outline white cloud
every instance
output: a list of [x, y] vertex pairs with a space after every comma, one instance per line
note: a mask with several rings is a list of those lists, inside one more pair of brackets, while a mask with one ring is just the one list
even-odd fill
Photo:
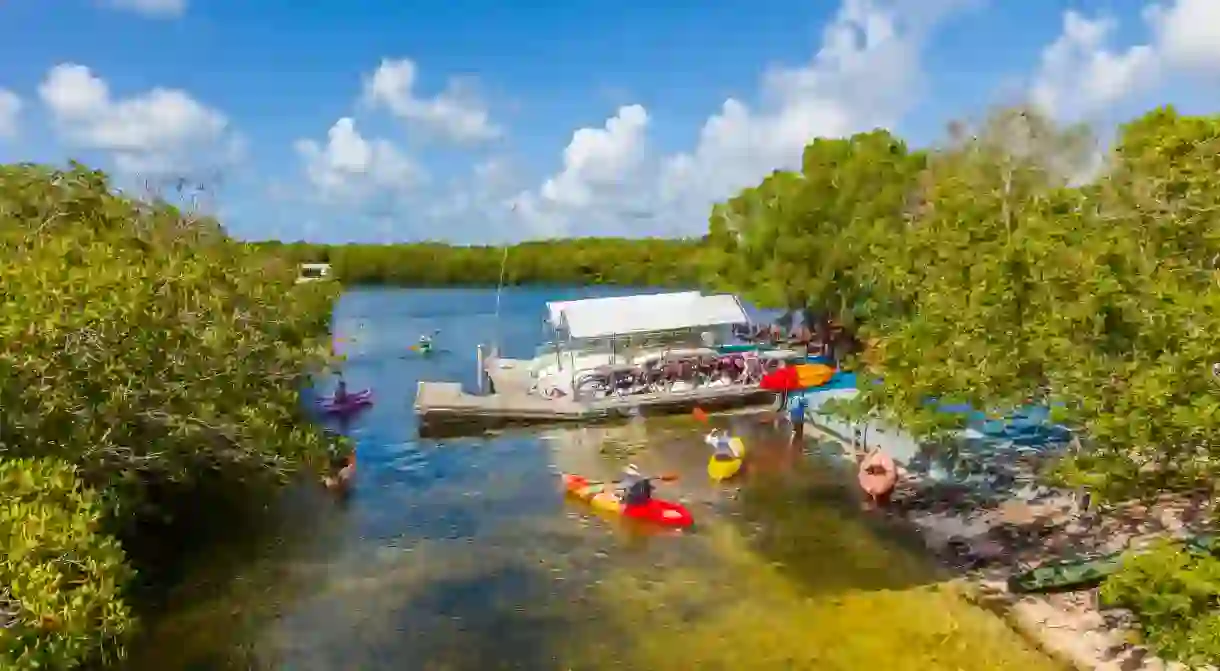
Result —
[[1049, 113], [1062, 118], [1087, 117], [1125, 98], [1152, 79], [1160, 66], [1157, 52], [1150, 45], [1138, 45], [1119, 54], [1106, 47], [1118, 24], [1110, 18], [1089, 19], [1074, 11], [1064, 13], [1062, 34], [1042, 52], [1040, 66], [1031, 90], [1032, 102]]
[[1145, 17], [1154, 30], [1155, 40], [1166, 63], [1173, 68], [1211, 74], [1220, 74], [1220, 3], [1213, 0], [1178, 0], [1168, 7], [1154, 5]]
[[187, 0], [105, 0], [105, 4], [114, 9], [132, 12], [150, 18], [178, 18], [185, 14], [188, 4]]
[[384, 59], [374, 73], [365, 79], [363, 96], [366, 102], [375, 107], [382, 107], [409, 124], [450, 141], [469, 144], [495, 139], [502, 134], [502, 129], [492, 121], [488, 109], [469, 81], [451, 79], [443, 91], [432, 98], [420, 97], [416, 90], [418, 83], [418, 67], [411, 59]]
[[107, 83], [82, 65], [67, 63], [53, 67], [38, 88], [39, 95], [57, 128], [67, 142], [79, 148], [103, 151], [112, 154], [117, 168], [122, 172], [151, 174], [186, 173], [204, 168], [231, 164], [243, 150], [242, 141], [230, 131], [228, 119], [224, 114], [201, 103], [180, 89], [157, 88], [126, 98], [114, 99]]
[[843, 135], [897, 123], [917, 100], [924, 84], [920, 56], [930, 30], [951, 13], [972, 4], [969, 0], [845, 0], [834, 20], [822, 32], [822, 46], [807, 65], [773, 69], [763, 77], [757, 106], [730, 97], [703, 125], [693, 150], [661, 158], [640, 159], [644, 141], [644, 108], [638, 108], [640, 123], [613, 145], [610, 129], [580, 129], [564, 153], [564, 171], [520, 198], [518, 212], [536, 233], [551, 235], [626, 234], [692, 234], [704, 231], [710, 205], [759, 180], [774, 169], [797, 168], [803, 149], [814, 137]]
[[324, 145], [312, 140], [298, 140], [294, 146], [304, 161], [307, 178], [323, 197], [330, 200], [351, 202], [404, 193], [416, 186], [425, 178], [422, 170], [391, 143], [382, 139], [367, 140], [358, 131], [352, 118], [346, 117], [340, 119], [330, 128]]
[[636, 104], [624, 106], [600, 128], [580, 128], [574, 132], [571, 140], [563, 152], [563, 166], [561, 171], [545, 180], [537, 192], [524, 192], [517, 197], [514, 204], [519, 215], [531, 224], [532, 233], [545, 236], [560, 236], [570, 233], [567, 222], [574, 217], [581, 217], [584, 224], [605, 225], [633, 202], [632, 193], [637, 191], [646, 169], [647, 151], [646, 134], [649, 118], [644, 106]]
[[1118, 25], [1114, 19], [1104, 16], [1089, 18], [1071, 9], [1064, 13], [1062, 34], [1042, 51], [1041, 61], [1030, 90], [1031, 99], [1037, 105], [1059, 118], [1076, 120], [1106, 113], [1113, 106], [1150, 93], [1168, 79], [1180, 76], [1220, 76], [1220, 3], [1213, 0], [1174, 0], [1168, 5], [1151, 5], [1144, 13], [1144, 20], [1151, 32], [1151, 41], [1119, 50], [1109, 46]]
[[19, 119], [23, 106], [21, 98], [13, 92], [0, 88], [0, 139], [11, 139], [17, 136], [19, 128]]

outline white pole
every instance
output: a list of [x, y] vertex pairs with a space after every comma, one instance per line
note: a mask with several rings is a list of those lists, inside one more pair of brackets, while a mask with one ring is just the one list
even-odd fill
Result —
[[[500, 316], [501, 296], [505, 273], [509, 249], [507, 242], [504, 247], [500, 272], [496, 295], [494, 338], [494, 345], [493, 356], [500, 357], [500, 344], [499, 340], [500, 332]], [[515, 202], [510, 210], [515, 213], [516, 209]]]
[[496, 295], [495, 312], [494, 355], [498, 357], [500, 350], [500, 344], [499, 340], [500, 334], [500, 318], [501, 296], [506, 268], [506, 264], [508, 256], [508, 246], [506, 245], [503, 253], [499, 279]]
[[485, 366], [485, 354], [483, 344], [477, 345], [477, 352], [476, 356], [478, 372], [478, 390], [479, 394], [484, 394], [486, 390], [486, 382], [487, 374]]

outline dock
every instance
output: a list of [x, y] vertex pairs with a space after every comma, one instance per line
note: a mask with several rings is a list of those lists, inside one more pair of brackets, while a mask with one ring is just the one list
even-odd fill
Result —
[[490, 359], [484, 369], [492, 391], [487, 394], [471, 394], [463, 390], [460, 383], [419, 381], [414, 407], [421, 436], [458, 435], [511, 426], [608, 421], [627, 418], [636, 413], [650, 415], [690, 412], [696, 407], [714, 410], [775, 403], [775, 393], [763, 390], [756, 385], [736, 385], [696, 388], [684, 391], [636, 394], [580, 401], [569, 398], [546, 399], [531, 393], [532, 380], [529, 375], [526, 361], [510, 359]]

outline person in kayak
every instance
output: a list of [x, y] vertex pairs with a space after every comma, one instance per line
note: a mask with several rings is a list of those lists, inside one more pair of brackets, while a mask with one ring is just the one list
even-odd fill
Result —
[[419, 338], [418, 349], [423, 352], [426, 352], [430, 350], [432, 346], [432, 339], [430, 335], [426, 334], [421, 334]]
[[626, 505], [630, 506], [646, 504], [652, 499], [653, 486], [650, 478], [643, 477], [634, 464], [629, 464], [624, 470], [619, 482], [620, 500]]
[[713, 447], [713, 458], [720, 461], [729, 461], [740, 458], [732, 443], [731, 436], [724, 432], [718, 429], [714, 429], [706, 436], [705, 441]]
[[347, 389], [346, 381], [340, 376], [334, 395], [334, 402], [340, 404], [346, 402], [349, 396]]

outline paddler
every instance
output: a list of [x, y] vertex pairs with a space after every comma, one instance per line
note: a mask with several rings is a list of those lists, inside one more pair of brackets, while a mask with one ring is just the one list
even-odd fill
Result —
[[432, 344], [432, 338], [427, 334], [423, 334], [419, 337], [418, 348], [422, 352], [426, 352], [430, 351]]
[[621, 502], [629, 506], [646, 504], [651, 500], [653, 491], [651, 479], [643, 477], [634, 464], [629, 464], [624, 470], [618, 484]]
[[347, 386], [345, 380], [340, 376], [334, 396], [334, 403], [344, 403], [348, 398]]
[[714, 458], [718, 460], [727, 461], [740, 458], [740, 456], [734, 447], [731, 438], [728, 434], [717, 429], [713, 429], [705, 438], [705, 442], [712, 446], [714, 451], [713, 454]]

